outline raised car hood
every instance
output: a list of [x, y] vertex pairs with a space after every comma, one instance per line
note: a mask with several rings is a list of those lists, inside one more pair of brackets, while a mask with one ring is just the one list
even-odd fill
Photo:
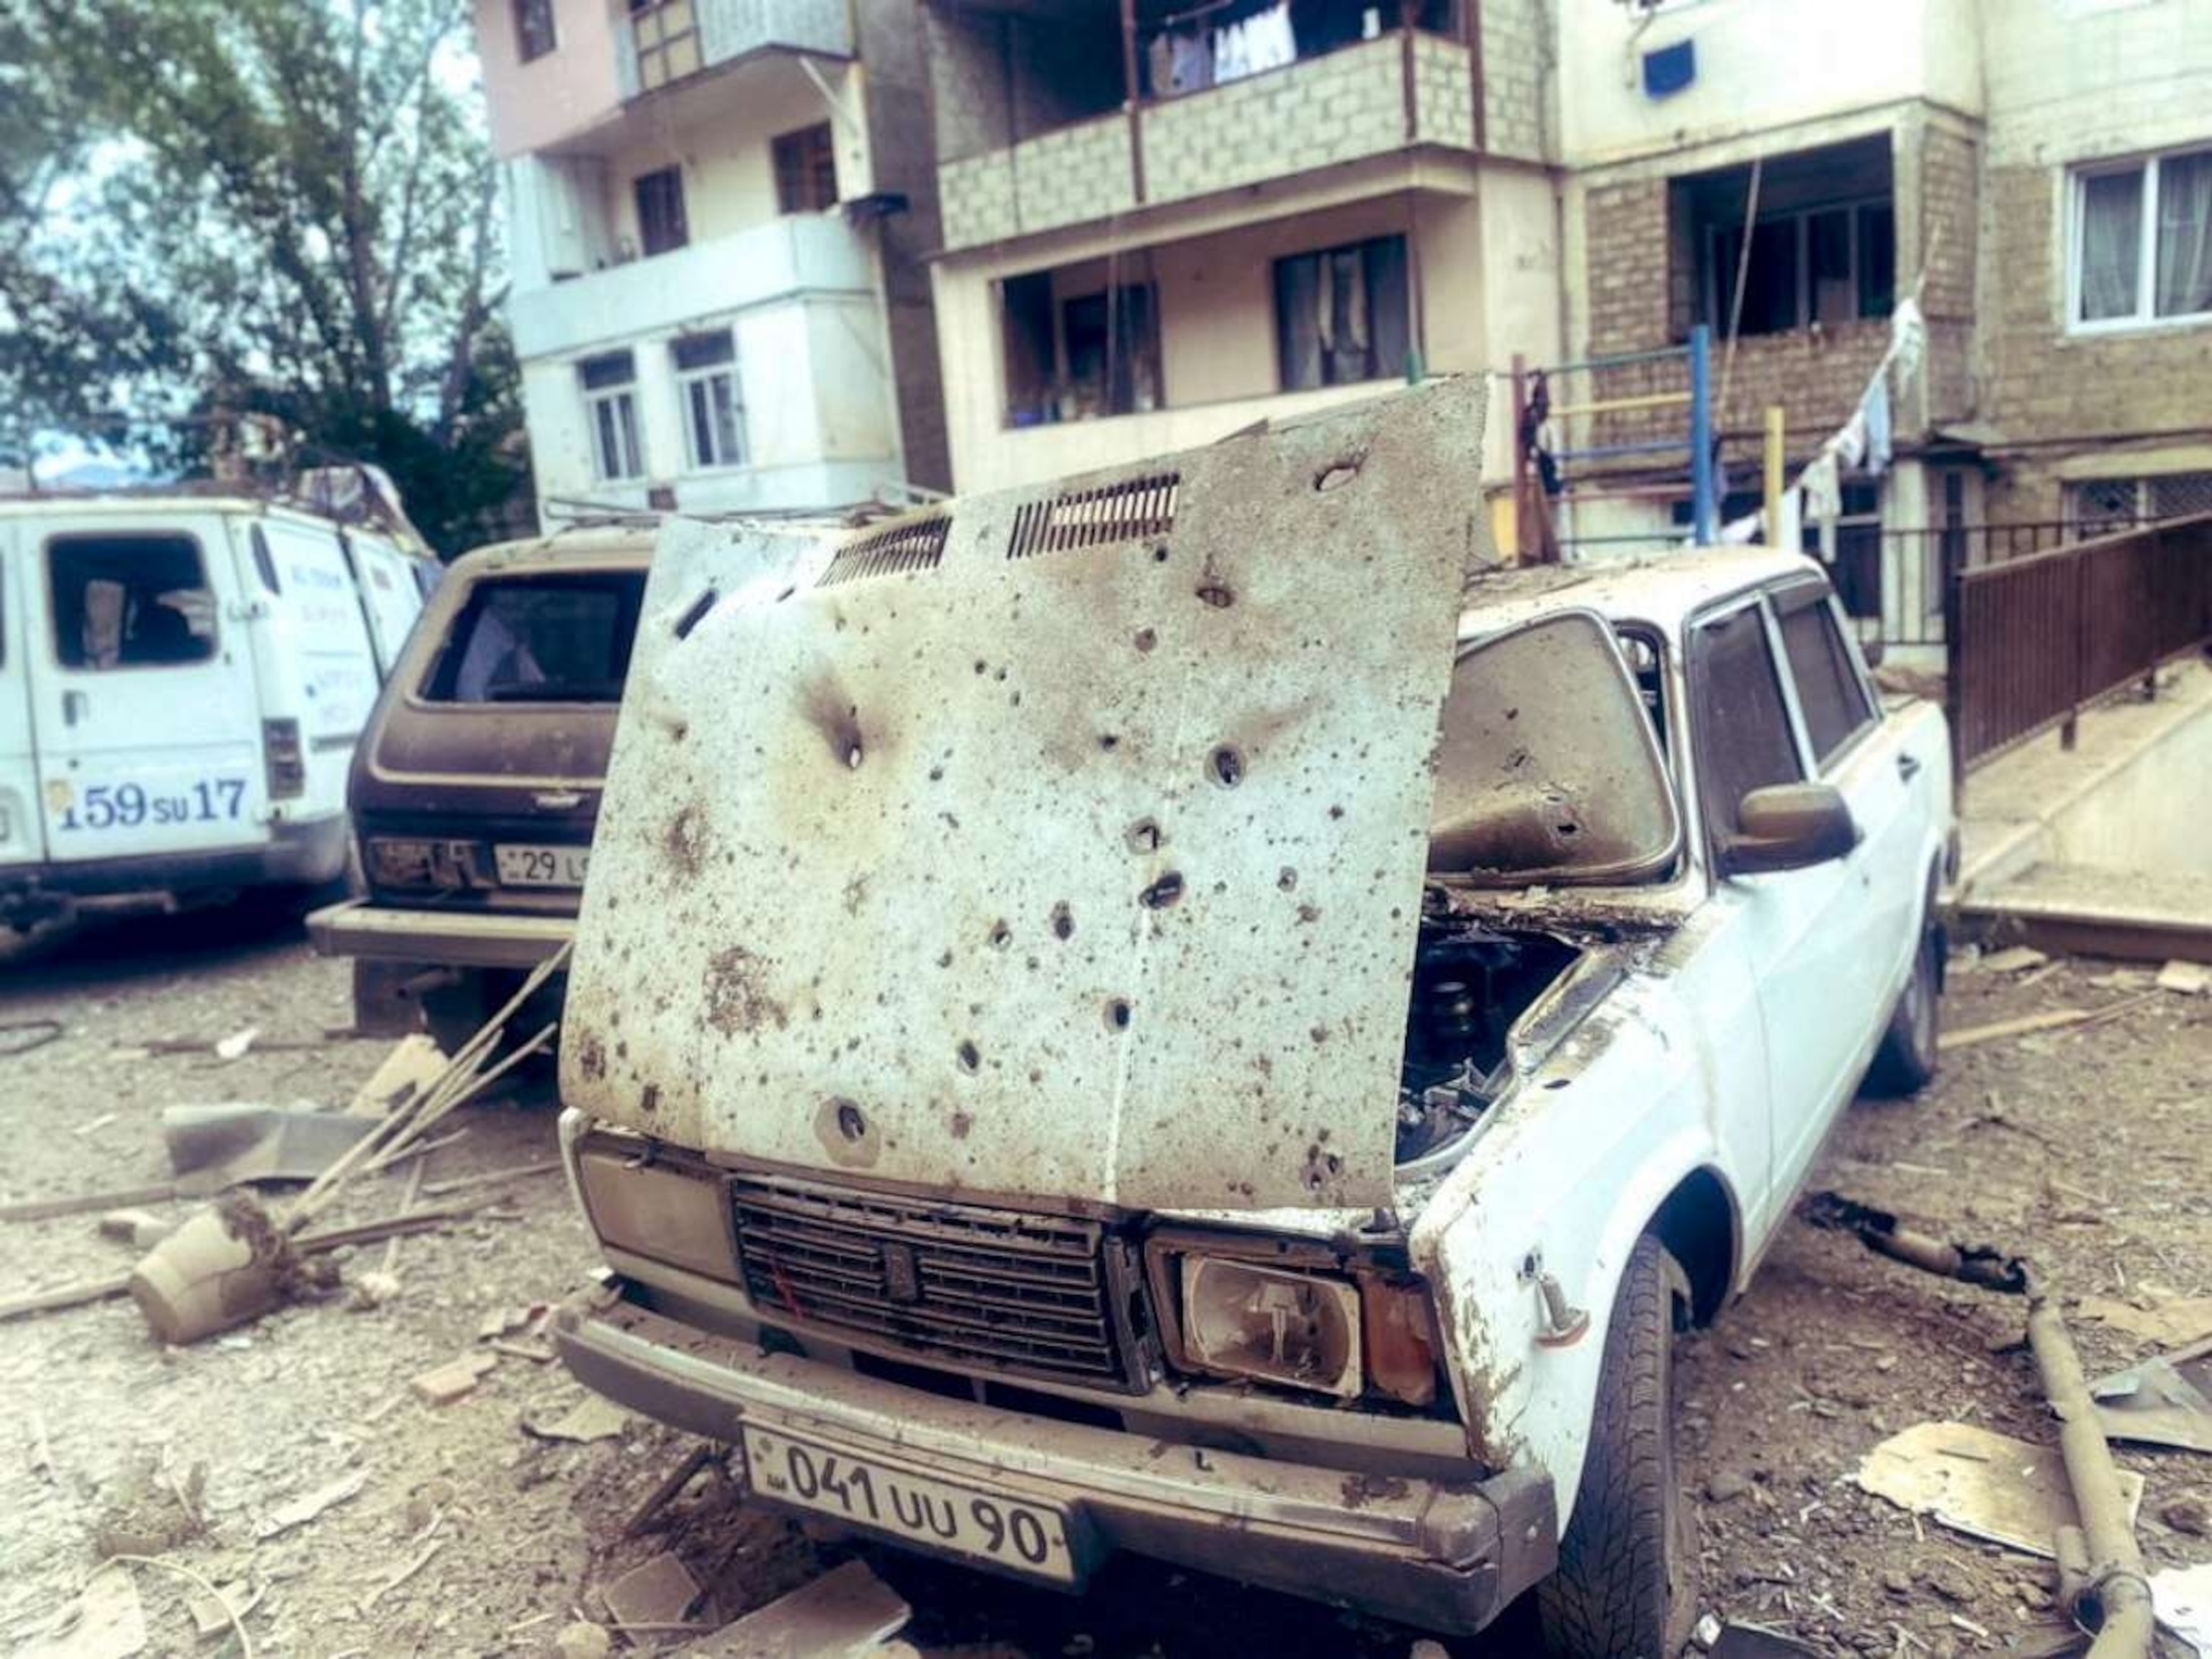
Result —
[[693, 1147], [792, 1170], [1055, 1206], [1233, 1208], [1388, 1204], [1399, 1072], [1433, 784], [1432, 763], [1463, 575], [1478, 538], [1481, 386], [1455, 381], [1068, 483], [963, 499], [885, 526], [818, 533], [810, 551], [788, 530], [674, 528], [657, 552], [584, 901], [562, 1046], [563, 1097], [589, 1113]]

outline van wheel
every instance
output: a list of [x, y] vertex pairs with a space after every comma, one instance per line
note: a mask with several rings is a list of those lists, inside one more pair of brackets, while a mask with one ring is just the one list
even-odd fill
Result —
[[1947, 944], [1944, 929], [1934, 917], [1931, 902], [1930, 918], [1923, 928], [1911, 973], [1894, 1009], [1866, 1078], [1869, 1090], [1893, 1099], [1916, 1094], [1935, 1078], [1938, 1068], [1941, 991]]
[[1656, 1239], [1646, 1235], [1632, 1253], [1608, 1324], [1597, 1404], [1572, 1517], [1560, 1542], [1559, 1570], [1537, 1589], [1546, 1650], [1558, 1659], [1674, 1659], [1689, 1639], [1697, 1612], [1698, 1562], [1693, 1520], [1680, 1491], [1673, 1444], [1674, 1350], [1676, 1309], [1688, 1301], [1686, 1276]]

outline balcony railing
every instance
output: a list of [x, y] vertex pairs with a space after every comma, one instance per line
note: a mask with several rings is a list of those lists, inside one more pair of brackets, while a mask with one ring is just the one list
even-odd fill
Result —
[[631, 0], [628, 16], [617, 33], [617, 82], [623, 98], [634, 98], [757, 52], [776, 48], [843, 58], [854, 53], [850, 15], [842, 0]]

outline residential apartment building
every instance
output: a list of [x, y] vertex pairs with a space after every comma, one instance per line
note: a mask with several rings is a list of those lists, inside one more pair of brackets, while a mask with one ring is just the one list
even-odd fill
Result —
[[[1560, 280], [1547, 30], [1537, 0], [922, 0], [936, 128], [943, 246], [933, 270], [951, 459], [963, 489], [1025, 483], [1206, 441], [1249, 424], [1382, 392], [1423, 372], [1479, 371], [1518, 349], [1543, 351], [1559, 343]], [[1508, 464], [1502, 433], [1492, 461]]]
[[[1568, 353], [1577, 360], [1652, 352], [1711, 328], [1714, 404], [1730, 516], [1758, 507], [1763, 411], [1784, 410], [1790, 475], [1850, 419], [1890, 346], [1894, 307], [1917, 297], [1927, 329], [1917, 368], [1889, 376], [1894, 465], [1845, 471], [1834, 550], [1838, 584], [1851, 610], [1892, 640], [1939, 640], [1944, 569], [1954, 563], [2140, 517], [2212, 508], [2212, 0], [1557, 0]], [[1682, 430], [1679, 411], [1634, 410], [1567, 420], [1563, 447], [1613, 455], [1565, 466], [1555, 516], [1568, 540], [1674, 533], [1685, 515], [1685, 462], [1664, 451], [1636, 451]], [[1682, 363], [1662, 360], [1613, 366], [1559, 399], [1649, 398], [1687, 386]]]
[[908, 484], [950, 486], [926, 257], [939, 240], [918, 15], [910, 0], [477, 0], [476, 21], [495, 149], [504, 164], [513, 283], [509, 307], [542, 512], [566, 501], [704, 513], [836, 507]]

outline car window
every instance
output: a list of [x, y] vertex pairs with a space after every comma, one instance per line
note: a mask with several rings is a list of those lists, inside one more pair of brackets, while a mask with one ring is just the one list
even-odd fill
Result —
[[1822, 588], [1809, 586], [1776, 597], [1784, 647], [1817, 764], [1823, 764], [1873, 720], [1874, 714]]
[[496, 579], [475, 583], [427, 678], [422, 694], [430, 702], [459, 703], [617, 702], [626, 678], [645, 579], [641, 571]]
[[1560, 614], [1476, 644], [1457, 663], [1442, 718], [1429, 870], [1494, 884], [1636, 879], [1664, 872], [1680, 842], [1680, 818], [1654, 732], [1618, 642], [1603, 623], [1587, 611]]
[[1749, 605], [1697, 627], [1692, 646], [1692, 695], [1698, 738], [1698, 766], [1708, 829], [1717, 842], [1738, 833], [1737, 809], [1743, 795], [1758, 787], [1802, 781], [1799, 754], [1765, 632], [1762, 606]]
[[173, 534], [57, 535], [46, 546], [56, 658], [64, 668], [93, 672], [196, 664], [213, 658], [216, 649], [216, 608], [198, 544], [189, 536]]

